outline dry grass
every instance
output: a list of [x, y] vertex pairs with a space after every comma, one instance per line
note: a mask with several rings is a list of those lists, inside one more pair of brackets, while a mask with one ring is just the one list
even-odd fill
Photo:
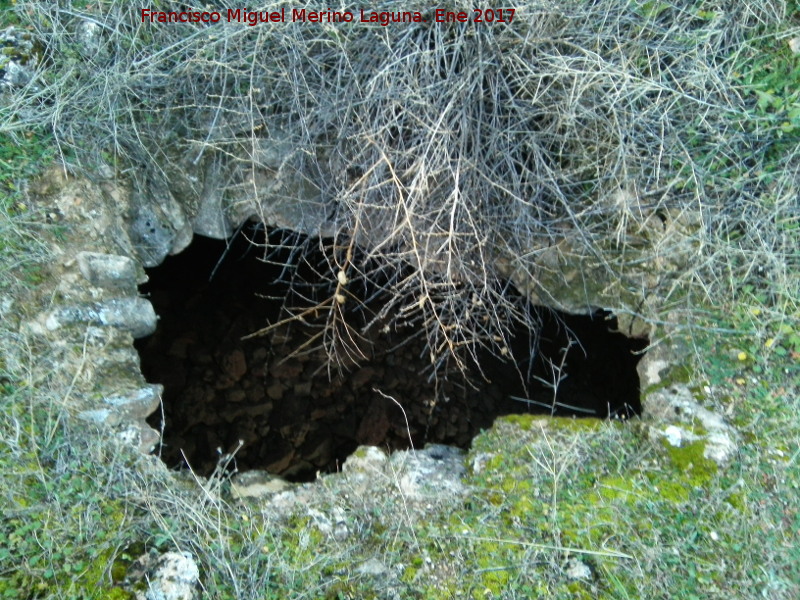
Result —
[[[132, 451], [74, 424], [62, 406], [76, 374], [52, 369], [65, 351], [31, 346], [13, 318], [0, 321], [0, 500], [0, 592], [8, 598], [112, 598], [112, 565], [143, 549], [192, 550], [202, 566], [204, 591], [211, 597], [272, 598], [468, 597], [581, 597], [790, 598], [798, 596], [798, 511], [797, 326], [797, 151], [730, 81], [751, 28], [780, 19], [784, 3], [717, 2], [719, 16], [708, 21], [689, 18], [694, 2], [674, 2], [655, 16], [616, 2], [532, 3], [519, 28], [230, 28], [214, 37], [202, 29], [143, 28], [131, 20], [129, 3], [94, 2], [105, 51], [86, 57], [75, 33], [81, 7], [19, 1], [17, 5], [47, 42], [42, 72], [2, 115], [3, 132], [47, 121], [70, 167], [90, 170], [97, 155], [158, 178], [160, 167], [184, 153], [227, 163], [226, 169], [254, 168], [229, 157], [238, 145], [288, 141], [308, 151], [293, 155], [282, 168], [307, 173], [348, 173], [340, 165], [359, 167], [352, 180], [325, 179], [324, 197], [335, 209], [341, 233], [327, 254], [331, 281], [373, 278], [395, 294], [394, 311], [423, 330], [441, 359], [453, 344], [492, 340], [521, 313], [501, 291], [493, 253], [501, 240], [525, 258], [529, 247], [571, 231], [581, 234], [579, 250], [624, 277], [628, 236], [644, 231], [645, 214], [698, 212], [692, 267], [670, 275], [659, 290], [701, 330], [742, 330], [738, 339], [698, 334], [693, 342], [699, 367], [690, 383], [743, 431], [746, 443], [730, 469], [696, 474], [700, 482], [675, 490], [685, 473], [638, 429], [605, 422], [584, 436], [569, 428], [545, 435], [504, 425], [478, 439], [473, 452], [494, 454], [490, 470], [469, 477], [474, 491], [463, 503], [414, 513], [401, 493], [358, 494], [334, 477], [321, 481], [312, 506], [325, 516], [341, 515], [351, 535], [339, 539], [302, 511], [284, 519], [229, 500], [224, 479], [179, 481]], [[11, 206], [22, 199], [2, 190], [0, 281], [5, 298], [52, 296], [51, 283], [26, 276], [25, 266], [49, 260], [41, 240], [56, 234]], [[396, 589], [358, 573], [355, 567], [376, 556], [397, 576]], [[565, 565], [575, 557], [592, 568], [592, 580], [577, 583], [565, 576]], [[711, 300], [732, 311], [731, 321], [720, 321], [698, 311]], [[358, 233], [369, 259], [355, 265], [347, 253]], [[685, 248], [659, 248], [667, 256]]]
[[[512, 258], [519, 272], [540, 283], [540, 251], [568, 236], [570, 258], [591, 280], [601, 276], [623, 284], [607, 304], [636, 312], [629, 298], [658, 297], [663, 307], [687, 310], [735, 293], [744, 282], [790, 284], [793, 225], [800, 155], [795, 149], [782, 156], [784, 173], [765, 173], [772, 149], [762, 138], [768, 124], [753, 120], [753, 104], [732, 81], [748, 34], [785, 18], [784, 2], [723, 2], [711, 9], [689, 0], [655, 4], [612, 1], [525, 2], [510, 25], [397, 24], [385, 27], [338, 23], [317, 26], [297, 23], [216, 27], [141, 24], [128, 3], [116, 0], [93, 4], [91, 11], [24, 1], [17, 6], [45, 45], [40, 73], [16, 98], [2, 127], [11, 130], [44, 120], [52, 125], [61, 153], [72, 169], [91, 171], [101, 162], [111, 163], [139, 186], [170, 185], [170, 173], [183, 165], [219, 169], [220, 177], [239, 182], [258, 172], [305, 178], [316, 190], [337, 234], [325, 243], [328, 260], [318, 275], [335, 286], [334, 294], [313, 301], [328, 317], [321, 341], [334, 357], [354, 351], [356, 334], [342, 326], [342, 293], [370, 280], [392, 298], [378, 317], [410, 323], [426, 336], [433, 366], [439, 368], [481, 345], [501, 351], [515, 322], [531, 323], [523, 298], [510, 293], [497, 261]], [[278, 166], [270, 162], [271, 148], [289, 148]], [[390, 4], [383, 8], [428, 11], [423, 5]], [[457, 2], [445, 8], [471, 9]]]

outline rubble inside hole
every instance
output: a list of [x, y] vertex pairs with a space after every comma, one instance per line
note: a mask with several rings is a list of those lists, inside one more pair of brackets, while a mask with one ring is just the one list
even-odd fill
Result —
[[[266, 231], [261, 225], [249, 224], [229, 242], [196, 236], [189, 249], [148, 271], [150, 281], [140, 290], [150, 298], [160, 318], [156, 334], [136, 342], [146, 379], [164, 385], [163, 408], [150, 418], [150, 424], [163, 432], [162, 459], [172, 468], [190, 468], [207, 476], [221, 463], [241, 471], [259, 468], [292, 480], [312, 480], [318, 472], [335, 472], [359, 445], [373, 445], [392, 451], [434, 442], [468, 448], [473, 437], [503, 414], [530, 413], [625, 419], [641, 412], [636, 365], [648, 341], [631, 339], [616, 331], [616, 318], [603, 311], [580, 317], [535, 307], [530, 310], [540, 326], [534, 334], [523, 329], [516, 333], [507, 357], [480, 351], [465, 373], [455, 368], [433, 375], [424, 336], [414, 328], [398, 326], [366, 327], [371, 320], [363, 311], [347, 311], [348, 325], [360, 335], [349, 356], [337, 366], [314, 337], [323, 327], [312, 312], [256, 338], [241, 339], [287, 317], [285, 300], [294, 284], [291, 273], [306, 267], [305, 281], [315, 278], [315, 244], [307, 244], [303, 255], [286, 231]], [[371, 305], [380, 305], [380, 294], [366, 289]]]

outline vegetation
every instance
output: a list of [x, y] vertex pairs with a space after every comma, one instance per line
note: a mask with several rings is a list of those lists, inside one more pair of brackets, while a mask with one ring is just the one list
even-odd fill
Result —
[[[800, 166], [797, 120], [797, 58], [787, 46], [791, 24], [786, 2], [620, 1], [526, 2], [511, 24], [446, 24], [282, 23], [218, 26], [149, 23], [133, 16], [129, 2], [109, 0], [61, 9], [38, 2], [16, 2], [17, 13], [43, 44], [41, 67], [32, 81], [12, 96], [2, 129], [12, 132], [48, 122], [70, 170], [89, 172], [116, 168], [142, 190], [175, 189], [179, 173], [216, 169], [220, 179], [238, 182], [224, 191], [232, 203], [247, 177], [272, 175], [294, 184], [263, 191], [268, 201], [293, 200], [306, 221], [329, 219], [335, 238], [325, 244], [327, 263], [319, 268], [322, 278], [339, 283], [333, 296], [314, 300], [328, 317], [322, 342], [335, 360], [351, 345], [342, 329], [342, 299], [359, 298], [351, 290], [368, 280], [392, 298], [379, 317], [410, 323], [426, 336], [435, 368], [483, 345], [502, 353], [515, 320], [536, 328], [523, 296], [506, 293], [511, 272], [519, 289], [547, 300], [564, 294], [580, 276], [585, 290], [578, 306], [593, 302], [654, 317], [657, 310], [690, 310], [733, 294], [742, 284], [787, 286], [794, 203]], [[427, 3], [387, 4], [434, 19]], [[440, 8], [472, 12], [472, 6], [459, 0]], [[225, 0], [216, 10], [242, 8]], [[340, 6], [359, 16], [359, 5]]]
[[[356, 494], [334, 475], [322, 479], [308, 508], [342, 516], [349, 535], [338, 536], [304, 511], [283, 517], [231, 499], [223, 475], [206, 481], [174, 476], [106, 434], [75, 423], [64, 404], [75, 375], [54, 370], [63, 348], [37, 348], [22, 326], [29, 299], [52, 295], [52, 285], [36, 268], [52, 260], [53, 220], [26, 192], [25, 179], [51, 159], [57, 148], [73, 168], [91, 168], [91, 155], [152, 166], [176, 147], [199, 141], [223, 152], [232, 139], [209, 142], [199, 125], [217, 112], [220, 96], [211, 105], [180, 103], [166, 93], [187, 94], [196, 71], [222, 56], [226, 70], [207, 81], [227, 85], [237, 119], [247, 112], [244, 72], [252, 66], [302, 62], [302, 50], [320, 50], [313, 67], [328, 74], [351, 61], [364, 61], [354, 73], [373, 72], [382, 92], [403, 80], [396, 71], [377, 71], [379, 38], [351, 47], [358, 34], [339, 26], [320, 30], [246, 29], [196, 47], [185, 31], [125, 26], [120, 2], [80, 3], [62, 12], [44, 3], [16, 2], [15, 20], [40, 33], [57, 32], [43, 61], [40, 83], [0, 108], [0, 497], [0, 598], [129, 598], [121, 586], [133, 558], [147, 550], [189, 550], [199, 559], [205, 594], [221, 598], [563, 598], [795, 598], [800, 596], [800, 327], [798, 169], [800, 59], [786, 43], [800, 34], [794, 2], [565, 2], [563, 15], [548, 12], [550, 43], [533, 64], [555, 69], [535, 145], [509, 135], [521, 107], [512, 105], [500, 124], [488, 121], [485, 139], [497, 138], [497, 154], [469, 150], [473, 135], [435, 128], [450, 98], [435, 81], [427, 81], [416, 121], [380, 102], [361, 122], [384, 127], [379, 131], [349, 130], [333, 153], [383, 174], [364, 187], [332, 190], [346, 207], [344, 231], [353, 231], [359, 209], [393, 207], [404, 197], [420, 219], [400, 236], [434, 237], [453, 189], [468, 197], [456, 210], [481, 216], [475, 231], [510, 233], [521, 246], [538, 222], [548, 236], [559, 223], [571, 223], [587, 235], [586, 253], [602, 247], [619, 225], [601, 204], [562, 203], [558, 198], [605, 198], [630, 176], [644, 190], [669, 185], [674, 195], [621, 210], [635, 231], [638, 210], [680, 211], [697, 202], [706, 209], [696, 265], [666, 297], [686, 321], [671, 340], [694, 350], [682, 367], [699, 403], [724, 415], [743, 436], [734, 464], [720, 468], [703, 458], [700, 444], [673, 449], [650, 437], [644, 425], [509, 417], [476, 439], [469, 456], [471, 496], [452, 505], [410, 507], [398, 490]], [[526, 38], [483, 32], [480, 44], [466, 28], [414, 34], [400, 28], [385, 31], [386, 49], [402, 57], [452, 35], [430, 58], [437, 69], [468, 68], [473, 48], [509, 50]], [[115, 36], [107, 42], [114, 58], [105, 80], [85, 70], [69, 17], [90, 10]], [[498, 96], [483, 98], [483, 109], [526, 95], [506, 94], [491, 73], [460, 73], [468, 84], [451, 122], [476, 119], [475, 88], [479, 80]], [[614, 48], [594, 22], [623, 26], [626, 65], [594, 60]], [[320, 103], [312, 110], [337, 115], [335, 77], [306, 80]], [[660, 77], [686, 76], [697, 82], [663, 89], [630, 86], [626, 81], [654, 69]], [[501, 173], [503, 155], [519, 171], [511, 190], [491, 190], [488, 174]], [[412, 170], [422, 168], [445, 183], [427, 198], [413, 184]], [[466, 265], [476, 238], [444, 228]], [[468, 277], [490, 300], [493, 279], [486, 262]], [[270, 94], [289, 98], [297, 82], [281, 82], [274, 72], [275, 83], [256, 104], [269, 106]], [[536, 73], [501, 59], [515, 86], [536, 81]], [[577, 64], [563, 48], [576, 41], [595, 44]], [[406, 284], [414, 292], [434, 284], [419, 266]], [[405, 165], [397, 180], [385, 181], [387, 165], [375, 148], [391, 154], [388, 164]], [[376, 557], [388, 570], [383, 576], [368, 576], [358, 567]], [[268, 118], [276, 126], [298, 119], [298, 104]], [[461, 320], [464, 311], [443, 301], [429, 310]], [[300, 128], [294, 141], [318, 144], [318, 133]], [[463, 188], [454, 185], [455, 166], [471, 173]], [[653, 155], [663, 155], [661, 173], [647, 170]], [[168, 132], [163, 156], [157, 155], [161, 129]], [[668, 115], [655, 138], [652, 117]], [[564, 164], [535, 163], [556, 152]], [[367, 191], [362, 207], [345, 194]], [[156, 46], [166, 49], [143, 60], [143, 50]], [[410, 81], [426, 81], [422, 72], [405, 71]], [[522, 203], [540, 185], [540, 202]], [[575, 27], [573, 41], [563, 36], [565, 22]], [[585, 578], [566, 575], [575, 566], [583, 566]], [[239, 57], [216, 55], [227, 44]], [[158, 38], [179, 32], [186, 42]], [[627, 123], [634, 129], [615, 133], [614, 126]], [[616, 274], [626, 265], [607, 259]]]

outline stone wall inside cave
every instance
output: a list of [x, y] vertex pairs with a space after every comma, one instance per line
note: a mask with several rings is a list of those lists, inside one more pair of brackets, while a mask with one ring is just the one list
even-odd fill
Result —
[[[302, 256], [278, 252], [285, 232], [267, 231], [252, 223], [227, 242], [197, 236], [187, 250], [148, 272], [150, 282], [141, 288], [160, 316], [156, 334], [136, 342], [147, 381], [164, 384], [163, 409], [150, 417], [150, 424], [163, 432], [162, 457], [171, 468], [189, 465], [198, 472], [208, 474], [232, 452], [237, 469], [262, 469], [294, 479], [311, 479], [317, 471], [335, 471], [359, 444], [375, 445], [391, 450], [435, 442], [468, 447], [473, 436], [491, 425], [497, 415], [526, 412], [624, 418], [640, 412], [637, 363], [647, 341], [630, 339], [615, 331], [616, 320], [605, 312], [576, 317], [531, 306], [541, 327], [535, 332], [515, 331], [509, 355], [500, 357], [478, 349], [464, 371], [452, 366], [432, 373], [424, 332], [415, 327], [387, 326], [373, 319], [381, 302], [380, 293], [364, 290], [372, 299], [345, 311], [352, 342], [347, 357], [334, 362], [317, 337], [324, 331], [324, 320], [309, 313], [254, 338], [241, 338], [286, 318], [291, 285], [285, 273], [307, 267], [306, 284], [325, 287], [325, 282], [314, 281], [315, 263], [324, 259], [312, 250]], [[556, 391], [551, 385], [560, 378]]]

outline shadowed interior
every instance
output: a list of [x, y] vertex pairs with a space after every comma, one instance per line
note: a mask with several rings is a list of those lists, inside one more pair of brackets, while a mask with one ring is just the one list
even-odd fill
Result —
[[333, 285], [316, 279], [314, 265], [323, 259], [319, 244], [307, 244], [297, 253], [296, 237], [249, 223], [228, 243], [197, 236], [187, 250], [148, 272], [149, 282], [140, 288], [151, 300], [160, 318], [156, 334], [136, 342], [146, 379], [165, 385], [163, 411], [157, 411], [150, 420], [152, 426], [164, 429], [161, 456], [170, 467], [185, 467], [187, 461], [195, 471], [207, 475], [231, 452], [238, 470], [262, 469], [296, 480], [312, 480], [317, 472], [335, 471], [356, 447], [365, 443], [395, 450], [432, 442], [468, 447], [473, 437], [502, 414], [537, 413], [624, 419], [641, 412], [636, 365], [648, 341], [631, 339], [616, 331], [616, 319], [604, 310], [589, 316], [574, 316], [539, 307], [528, 307], [539, 326], [534, 333], [521, 327], [514, 331], [506, 353], [497, 356], [482, 348], [465, 357], [466, 371], [453, 367], [432, 374], [426, 340], [419, 328], [374, 320], [381, 301], [380, 290], [363, 289], [368, 301], [345, 311], [349, 329], [357, 333], [347, 357], [335, 365], [315, 339], [322, 327], [312, 311], [259, 337], [241, 338], [288, 317], [285, 299], [293, 293], [287, 273], [306, 270], [302, 281], [324, 289]]

